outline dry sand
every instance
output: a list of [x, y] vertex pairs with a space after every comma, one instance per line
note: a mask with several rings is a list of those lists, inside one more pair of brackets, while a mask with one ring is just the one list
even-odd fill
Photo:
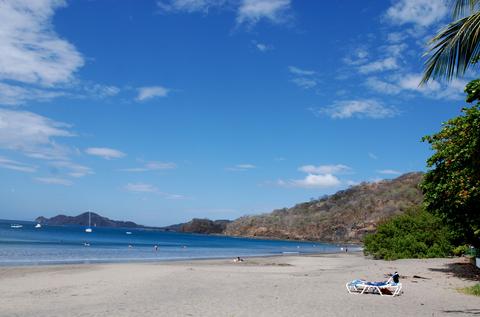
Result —
[[[211, 316], [416, 316], [467, 316], [480, 315], [480, 298], [458, 292], [457, 288], [475, 284], [479, 277], [460, 259], [403, 260], [390, 262], [367, 259], [359, 254], [340, 254], [335, 255], [274, 257], [246, 259], [243, 263], [221, 260], [157, 263], [71, 265], [0, 268], [0, 316]], [[405, 292], [400, 296], [394, 298], [376, 295], [349, 295], [344, 287], [347, 281], [358, 278], [373, 280], [383, 280], [385, 274], [396, 270], [401, 274]], [[413, 278], [414, 274], [425, 278]]]

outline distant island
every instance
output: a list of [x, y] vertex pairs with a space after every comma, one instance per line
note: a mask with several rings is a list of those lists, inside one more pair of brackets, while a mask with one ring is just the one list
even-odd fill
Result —
[[186, 223], [182, 223], [165, 227], [162, 228], [168, 231], [170, 231], [189, 233], [212, 234], [220, 234], [224, 233], [228, 224], [232, 222], [231, 220], [219, 220], [201, 219], [195, 218], [190, 221]]
[[[230, 220], [217, 220], [213, 221], [208, 219], [199, 219], [195, 218], [188, 222], [164, 227], [153, 227], [136, 224], [135, 222], [129, 221], [123, 221], [113, 220], [90, 211], [91, 225], [97, 227], [126, 228], [136, 228], [188, 233], [211, 234], [222, 234], [225, 230], [227, 224], [231, 222]], [[88, 226], [89, 222], [89, 212], [85, 212], [77, 216], [58, 215], [51, 218], [47, 218], [42, 216], [36, 218], [35, 221], [43, 225], [47, 225], [60, 226], [69, 225]]]
[[[241, 217], [235, 220], [215, 220], [195, 218], [188, 222], [164, 227], [149, 227], [137, 224], [131, 221], [121, 221], [113, 220], [91, 212], [91, 223], [97, 227], [132, 228], [140, 228], [174, 232], [208, 234], [221, 234], [232, 236], [321, 241], [339, 243], [361, 243], [366, 233], [375, 232], [379, 223], [395, 215], [401, 214], [410, 208], [421, 204], [423, 196], [419, 186], [424, 173], [414, 172], [402, 175], [395, 179], [360, 184], [338, 192], [332, 195], [323, 197], [299, 204], [289, 208], [278, 209], [266, 214]], [[49, 225], [88, 225], [88, 211], [75, 217], [60, 215], [51, 218], [39, 217], [35, 220], [39, 223]]]
[[[88, 226], [89, 222], [89, 212], [85, 212], [77, 216], [58, 215], [52, 218], [48, 218], [41, 216], [35, 219], [36, 222], [45, 225], [55, 225], [59, 226], [66, 225], [71, 225]], [[145, 226], [139, 225], [134, 222], [130, 221], [122, 221], [112, 220], [106, 217], [101, 216], [97, 213], [91, 212], [90, 214], [92, 226], [102, 227], [125, 228], [145, 228]]]

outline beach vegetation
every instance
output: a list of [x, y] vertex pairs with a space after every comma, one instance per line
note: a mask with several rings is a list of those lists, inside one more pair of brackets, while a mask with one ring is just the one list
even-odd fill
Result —
[[[480, 98], [480, 79], [469, 82], [464, 90], [467, 94], [466, 102], [475, 104], [469, 107], [463, 107], [461, 115], [444, 123], [441, 132], [422, 138], [429, 143], [434, 153], [427, 161], [427, 165], [430, 169], [426, 174], [421, 187], [424, 194], [424, 205], [426, 210], [440, 217], [450, 228], [456, 244], [471, 244], [478, 249], [480, 245], [480, 111], [479, 103]], [[431, 79], [444, 79], [449, 80], [462, 76], [472, 66], [477, 66], [480, 59], [480, 0], [454, 0], [452, 14], [454, 21], [442, 29], [431, 39], [423, 78], [421, 84], [425, 84]], [[461, 247], [455, 250], [459, 254], [464, 251]]]
[[445, 226], [439, 217], [426, 211], [420, 207], [408, 209], [406, 213], [395, 216], [379, 224], [376, 232], [366, 236], [364, 240], [364, 251], [365, 255], [371, 255], [377, 259], [393, 260], [405, 258], [423, 258], [444, 257], [450, 255], [452, 251], [451, 234], [447, 226]]
[[470, 247], [467, 245], [462, 245], [455, 247], [452, 251], [453, 255], [458, 256], [462, 256], [470, 253]]
[[460, 290], [462, 292], [466, 294], [478, 296], [480, 296], [480, 283], [473, 286], [464, 288]]
[[464, 74], [472, 65], [477, 64], [480, 57], [479, 53], [480, 47], [480, 0], [455, 0], [452, 13], [453, 21], [437, 33], [429, 42], [429, 48], [425, 55], [429, 56], [425, 64], [424, 74], [422, 80], [423, 85], [431, 79], [439, 79], [443, 78], [450, 80]]
[[[441, 131], [430, 136], [425, 136], [422, 140], [429, 143], [434, 153], [427, 161], [427, 165], [430, 169], [425, 175], [421, 185], [424, 195], [424, 205], [426, 210], [440, 217], [451, 229], [457, 244], [470, 244], [476, 247], [480, 247], [480, 214], [479, 210], [480, 202], [480, 103], [462, 109], [462, 115], [449, 120], [443, 124]], [[474, 101], [479, 99], [479, 80], [467, 84], [466, 91], [468, 95], [467, 100]]]

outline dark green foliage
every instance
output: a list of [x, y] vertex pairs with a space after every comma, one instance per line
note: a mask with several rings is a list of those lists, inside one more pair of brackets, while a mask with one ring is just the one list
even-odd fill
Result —
[[480, 100], [480, 79], [479, 79], [471, 81], [467, 84], [465, 89], [465, 93], [467, 93], [467, 97], [466, 101], [469, 103], [473, 102], [476, 100]]
[[450, 242], [450, 234], [446, 226], [443, 225], [441, 219], [421, 209], [412, 209], [404, 214], [396, 216], [380, 224], [377, 229], [377, 232], [366, 236], [364, 242], [364, 254], [371, 255], [378, 259], [394, 260], [404, 258], [420, 258], [443, 257], [447, 256], [451, 254], [452, 246]]
[[[422, 186], [424, 194], [424, 203], [427, 210], [440, 216], [451, 228], [456, 235], [457, 243], [467, 243], [480, 247], [480, 108], [478, 104], [471, 107], [462, 109], [463, 114], [444, 123], [442, 130], [436, 134], [424, 137], [423, 141], [428, 141], [435, 152], [427, 161], [427, 165], [432, 169], [426, 173]], [[477, 89], [479, 85], [476, 80], [467, 85], [466, 91], [470, 101], [478, 100], [479, 95]]]

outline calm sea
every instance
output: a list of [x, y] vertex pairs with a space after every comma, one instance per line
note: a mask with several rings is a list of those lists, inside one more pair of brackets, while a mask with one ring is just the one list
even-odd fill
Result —
[[[43, 226], [37, 229], [34, 222], [0, 220], [0, 265], [22, 265], [68, 263], [87, 263], [177, 260], [193, 259], [224, 258], [289, 254], [328, 253], [341, 252], [340, 246], [336, 245], [320, 243], [253, 239], [193, 234], [187, 234], [139, 229], [101, 228], [94, 227], [92, 233], [85, 233], [85, 227], [77, 226]], [[22, 228], [12, 228], [11, 224], [21, 224]]]

